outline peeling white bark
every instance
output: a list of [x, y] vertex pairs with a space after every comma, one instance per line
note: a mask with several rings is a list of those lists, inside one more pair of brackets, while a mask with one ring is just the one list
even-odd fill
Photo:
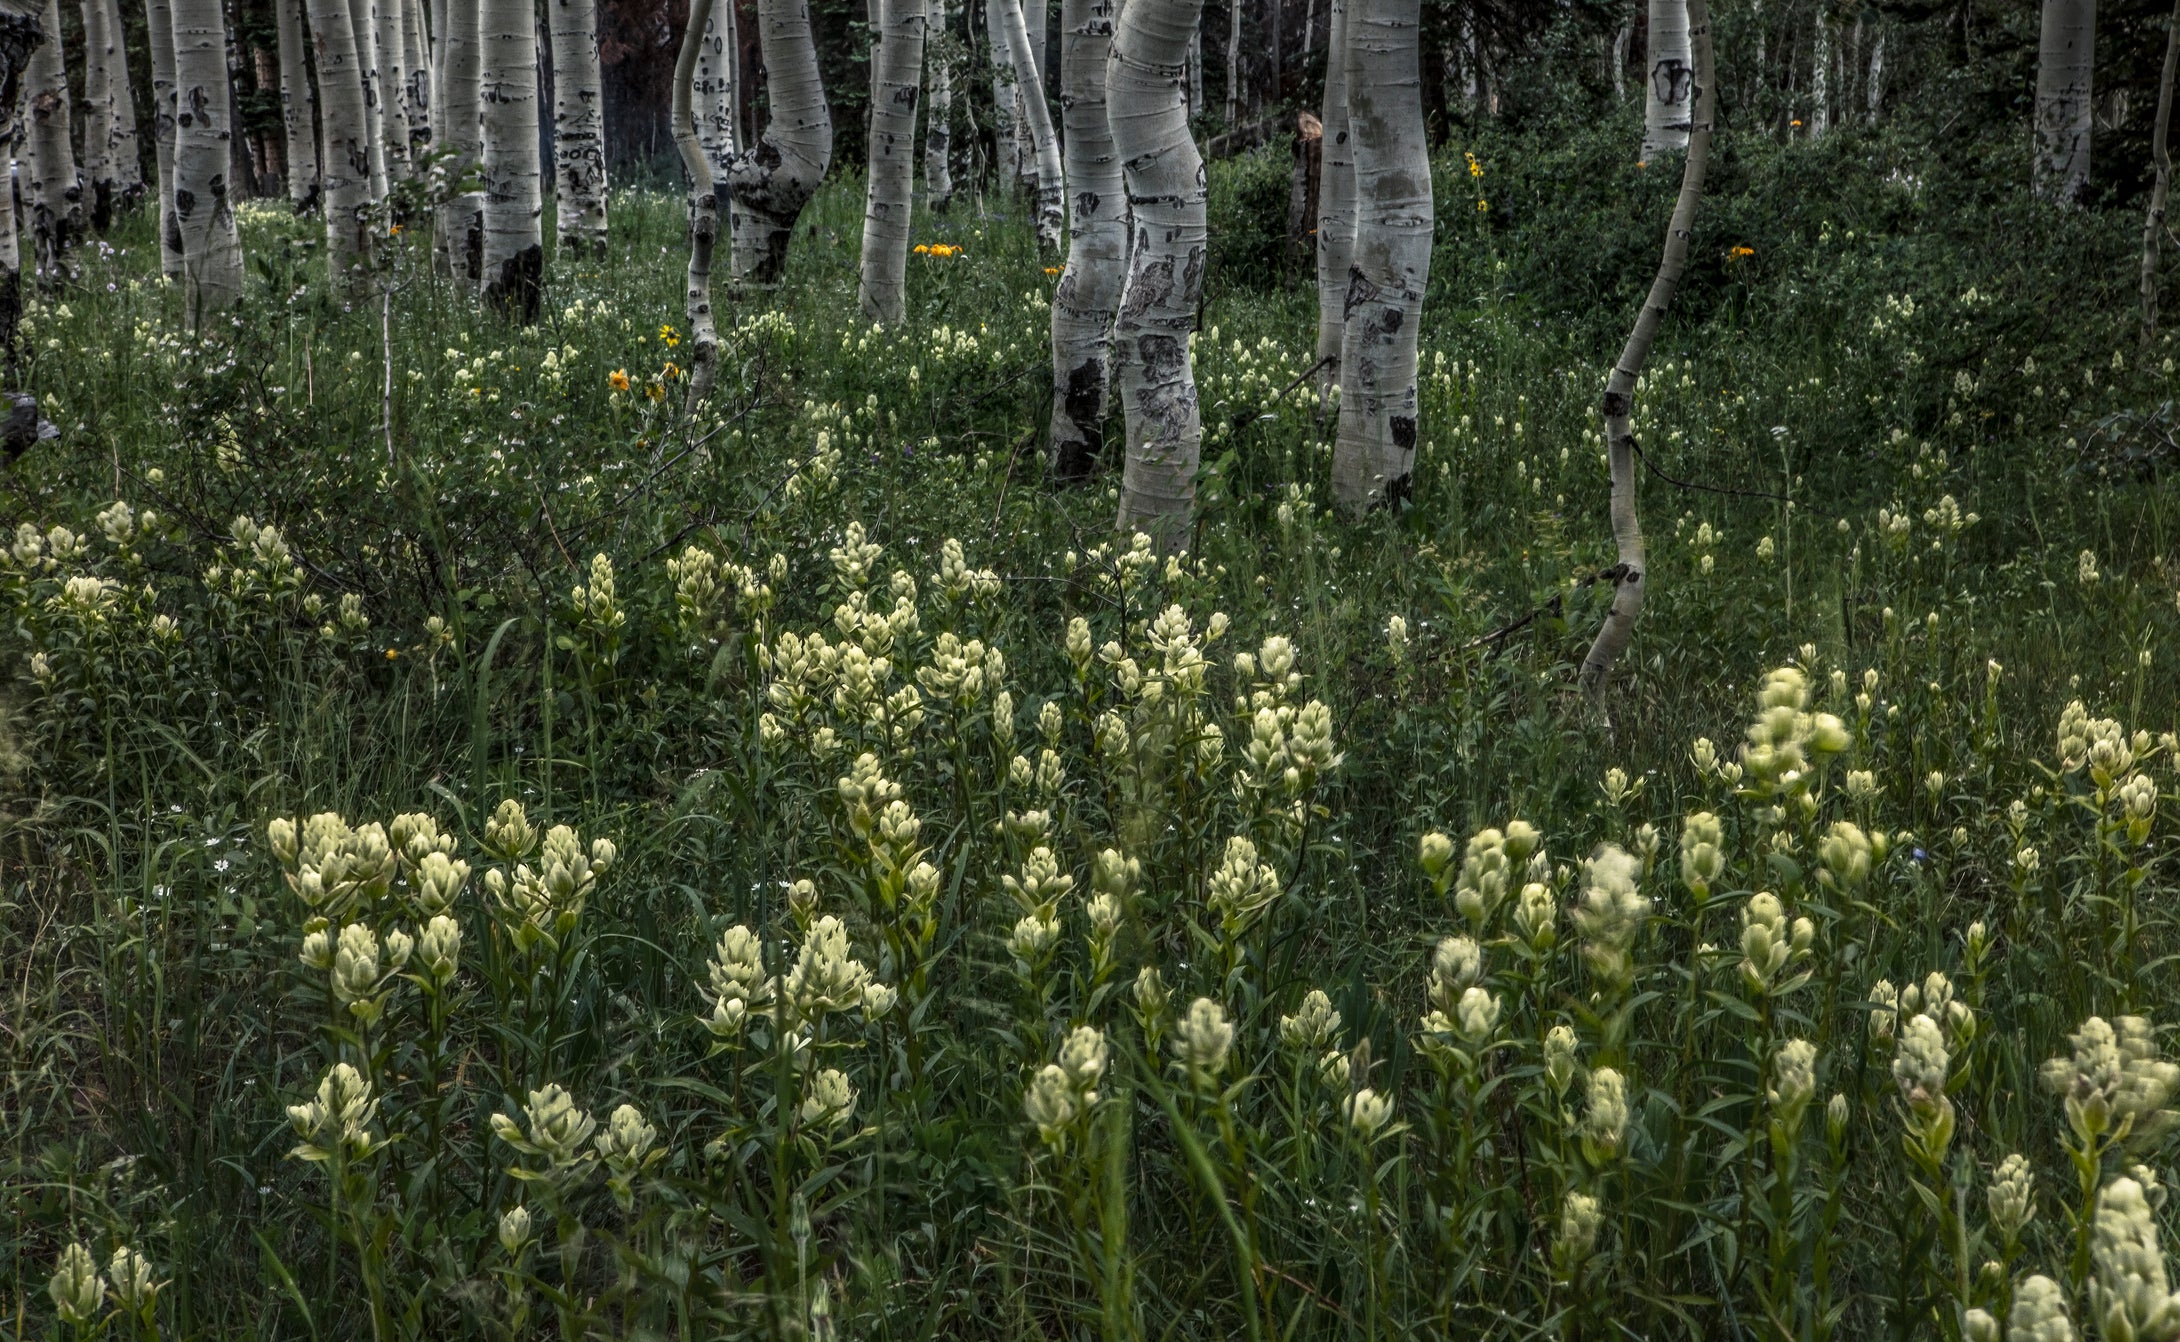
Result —
[[1351, 514], [1405, 493], [1417, 446], [1419, 410], [1416, 367], [1422, 306], [1429, 270], [1435, 207], [1424, 130], [1420, 72], [1420, 0], [1348, 0], [1346, 59], [1349, 123], [1355, 156], [1356, 230], [1343, 317], [1340, 410], [1332, 470], [1334, 496]]
[[2096, 0], [2043, 0], [2035, 110], [2037, 138], [2033, 185], [2039, 195], [2063, 203], [2076, 202], [2087, 183], [2090, 169]]
[[739, 147], [737, 133], [736, 49], [734, 35], [734, 6], [731, 0], [713, 5], [701, 32], [692, 79], [693, 114], [696, 118], [699, 144], [715, 179], [724, 172]]
[[383, 124], [383, 90], [378, 71], [378, 46], [374, 0], [347, 0], [358, 73], [362, 82], [364, 101], [364, 127], [367, 139], [369, 196], [374, 209], [386, 200], [389, 182]]
[[1108, 62], [1107, 99], [1115, 150], [1122, 164], [1133, 228], [1129, 271], [1114, 329], [1115, 381], [1127, 423], [1127, 455], [1116, 527], [1143, 531], [1168, 553], [1184, 547], [1192, 515], [1202, 433], [1191, 347], [1207, 256], [1207, 188], [1203, 161], [1189, 131], [1187, 86], [1190, 46], [1201, 12], [1201, 0], [1128, 0], [1118, 22]]
[[1111, 374], [1113, 325], [1126, 276], [1128, 217], [1126, 189], [1110, 123], [1106, 84], [1118, 0], [1063, 0], [1060, 74], [1069, 221], [1069, 250], [1066, 267], [1052, 299], [1050, 322], [1054, 384], [1050, 431], [1053, 472], [1064, 480], [1091, 474], [1104, 448], [1103, 431]]
[[924, 141], [924, 165], [927, 205], [932, 212], [944, 214], [948, 209], [954, 189], [950, 163], [952, 102], [952, 66], [950, 49], [942, 41], [952, 28], [952, 6], [949, 0], [938, 0], [938, 18], [936, 24], [942, 43], [937, 52], [927, 49], [926, 131]]
[[174, 177], [174, 218], [182, 240], [186, 307], [193, 325], [232, 307], [242, 298], [243, 259], [228, 175], [231, 164], [230, 88], [225, 25], [219, 0], [174, 0], [174, 34], [178, 107]]
[[380, 110], [380, 133], [384, 141], [385, 174], [389, 184], [407, 181], [412, 174], [408, 93], [405, 66], [405, 0], [369, 0], [377, 52], [374, 79]]
[[538, 313], [543, 272], [542, 217], [535, 18], [529, 0], [482, 0], [484, 179], [482, 286], [487, 305], [521, 325], [534, 324]]
[[905, 317], [905, 280], [916, 147], [916, 105], [919, 94], [927, 14], [925, 0], [878, 0], [881, 33], [873, 56], [874, 92], [869, 124], [866, 205], [862, 243], [859, 303], [865, 316], [874, 322], [894, 326]]
[[1646, 58], [1647, 77], [1645, 134], [1640, 153], [1646, 162], [1665, 152], [1685, 149], [1689, 140], [1693, 70], [1690, 51], [1690, 0], [1649, 0]]
[[754, 145], [737, 156], [728, 175], [733, 202], [730, 219], [732, 268], [737, 285], [776, 289], [783, 275], [795, 223], [829, 167], [833, 140], [832, 125], [816, 59], [807, 0], [759, 0], [759, 38], [762, 62], [769, 75], [769, 116], [762, 135]]

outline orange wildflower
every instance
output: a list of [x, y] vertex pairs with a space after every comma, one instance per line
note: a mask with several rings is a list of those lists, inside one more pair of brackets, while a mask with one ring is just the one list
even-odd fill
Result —
[[629, 376], [625, 369], [617, 369], [608, 374], [608, 383], [614, 391], [626, 392], [630, 387], [631, 383]]

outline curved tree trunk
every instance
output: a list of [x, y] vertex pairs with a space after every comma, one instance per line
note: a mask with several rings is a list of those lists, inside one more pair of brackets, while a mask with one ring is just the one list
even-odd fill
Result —
[[687, 273], [685, 312], [691, 346], [691, 364], [683, 414], [693, 414], [711, 390], [715, 372], [717, 340], [710, 295], [710, 275], [717, 228], [718, 199], [710, 163], [701, 140], [694, 96], [695, 71], [700, 50], [709, 43], [713, 0], [693, 0], [676, 66], [672, 98], [672, 113], [676, 144], [690, 180], [689, 207], [691, 245]]
[[608, 245], [607, 172], [604, 149], [603, 96], [595, 0], [550, 0], [554, 93], [555, 167], [557, 232], [561, 249], [571, 255], [604, 257]]
[[[1030, 96], [1025, 79], [1017, 77], [1013, 91], [1013, 128], [1016, 139], [1015, 165], [1018, 185], [1026, 190], [1039, 190], [1043, 184], [1034, 125], [1025, 101]], [[1049, 0], [1020, 0], [1032, 64], [1036, 75], [1037, 91], [1040, 98], [1048, 87], [1046, 45]], [[1042, 110], [1046, 125], [1050, 124], [1050, 99], [1043, 99]], [[1015, 63], [1010, 45], [1010, 65]]]
[[2043, 0], [2035, 110], [2036, 130], [2035, 190], [2039, 195], [2065, 204], [2077, 201], [2089, 178], [2092, 129], [2092, 88], [2096, 9], [2095, 0]]
[[166, 280], [179, 283], [182, 278], [182, 254], [172, 212], [173, 160], [176, 130], [175, 62], [171, 0], [147, 0], [147, 24], [152, 64], [152, 111], [162, 273]]
[[1318, 386], [1321, 397], [1340, 381], [1346, 298], [1356, 227], [1355, 151], [1349, 124], [1349, 99], [1347, 87], [1348, 0], [1330, 0], [1325, 81], [1321, 118], [1322, 138], [1316, 237], [1319, 319], [1316, 355], [1319, 362]]
[[2176, 66], [2180, 66], [2180, 0], [2176, 0], [2173, 12], [2168, 21], [2168, 35], [2160, 79], [2158, 104], [2152, 133], [2153, 189], [2144, 229], [2140, 283], [2141, 311], [2140, 346], [2146, 352], [2153, 346], [2158, 327], [2161, 256], [2161, 240], [2165, 227], [2171, 179], [2171, 161], [2169, 151], [2169, 127], [2174, 90]]
[[336, 289], [354, 295], [366, 291], [374, 264], [373, 198], [371, 192], [371, 151], [364, 82], [348, 0], [306, 0], [315, 63], [323, 149], [320, 172], [327, 233], [329, 273]]
[[275, 0], [279, 51], [285, 158], [289, 199], [297, 215], [308, 213], [319, 206], [321, 187], [319, 176], [314, 99], [304, 62], [302, 0]]
[[795, 222], [829, 167], [833, 135], [811, 31], [807, 0], [759, 0], [760, 56], [769, 77], [769, 117], [757, 144], [737, 155], [730, 172], [732, 268], [737, 285], [775, 289], [782, 278]]
[[1649, 0], [1646, 58], [1647, 79], [1645, 132], [1640, 157], [1647, 162], [1662, 153], [1684, 149], [1689, 141], [1692, 102], [1691, 83], [1693, 73], [1690, 56], [1691, 0]]
[[1611, 520], [1618, 556], [1613, 604], [1580, 670], [1580, 685], [1594, 698], [1601, 698], [1611, 669], [1630, 642], [1647, 587], [1646, 556], [1637, 513], [1635, 443], [1631, 428], [1635, 385], [1681, 279], [1706, 172], [1716, 116], [1715, 65], [1707, 0], [1687, 0], [1690, 33], [1696, 65], [1689, 99], [1692, 121], [1681, 186], [1665, 239], [1661, 261], [1650, 292], [1610, 377], [1601, 404], [1611, 472]]
[[905, 316], [905, 281], [916, 145], [916, 105], [919, 92], [927, 13], [925, 0], [878, 0], [881, 29], [874, 57], [874, 92], [868, 135], [868, 167], [859, 300], [864, 315], [875, 322], [893, 326]]
[[1128, 0], [1119, 20], [1108, 63], [1107, 98], [1113, 138], [1133, 212], [1131, 255], [1114, 334], [1117, 385], [1127, 424], [1127, 450], [1117, 528], [1146, 531], [1168, 553], [1183, 548], [1192, 515], [1202, 431], [1190, 346], [1207, 258], [1207, 191], [1203, 160], [1189, 132], [1187, 90], [1189, 45], [1201, 12], [1201, 0]]
[[525, 326], [536, 322], [543, 272], [540, 152], [537, 113], [536, 35], [533, 12], [527, 0], [482, 0], [483, 87], [483, 159], [485, 186], [482, 280], [485, 301], [499, 313]]
[[[439, 41], [442, 45], [441, 118], [450, 176], [458, 178], [473, 171], [482, 162], [482, 41], [478, 5], [464, 0], [448, 0], [445, 27]], [[474, 289], [483, 281], [483, 214], [486, 196], [481, 190], [454, 194], [439, 207], [437, 229], [446, 240], [450, 273]]]
[[111, 33], [107, 0], [80, 0], [79, 8], [84, 44], [84, 78], [81, 170], [88, 201], [89, 224], [94, 231], [103, 234], [111, 224], [117, 189], [113, 139], [114, 92], [110, 72], [110, 59], [114, 40]]
[[1053, 470], [1062, 480], [1089, 476], [1102, 454], [1114, 321], [1126, 272], [1128, 216], [1126, 193], [1108, 114], [1105, 80], [1113, 38], [1116, 0], [1063, 0], [1060, 77], [1070, 220], [1068, 261], [1051, 303], [1054, 391], [1050, 430]]
[[1418, 437], [1417, 349], [1423, 299], [1428, 277], [1434, 220], [1431, 174], [1425, 141], [1419, 61], [1420, 0], [1350, 0], [1346, 70], [1355, 165], [1357, 228], [1346, 297], [1342, 353], [1342, 395], [1332, 471], [1333, 492], [1352, 514], [1406, 493]]
[[[927, 50], [926, 131], [924, 141], [924, 166], [927, 206], [933, 213], [943, 214], [948, 210], [954, 188], [950, 165], [952, 101], [952, 69], [946, 46], [942, 46], [936, 54]], [[933, 25], [943, 37], [953, 26], [950, 0], [933, 0], [939, 7], [937, 20]]]
[[31, 180], [26, 195], [31, 208], [39, 274], [44, 283], [58, 282], [83, 224], [82, 196], [73, 148], [71, 101], [62, 43], [58, 0], [46, 0], [42, 22], [47, 38], [32, 55], [26, 96], [31, 122]]
[[230, 90], [225, 23], [220, 0], [173, 0], [178, 108], [174, 179], [174, 218], [182, 240], [186, 308], [193, 326], [235, 305], [242, 298], [243, 260], [228, 176], [231, 166]]
[[1025, 23], [1021, 0], [991, 0], [1017, 71], [1018, 125], [1027, 125], [1032, 147], [1037, 194], [1036, 228], [1041, 249], [1057, 250], [1064, 216], [1064, 184], [1058, 147]]

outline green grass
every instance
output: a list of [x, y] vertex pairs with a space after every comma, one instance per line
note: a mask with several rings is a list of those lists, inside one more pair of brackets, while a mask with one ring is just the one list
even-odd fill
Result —
[[[139, 1247], [165, 1284], [149, 1317], [163, 1336], [1099, 1336], [1959, 1336], [1966, 1307], [2004, 1313], [2017, 1273], [2049, 1273], [2082, 1313], [2101, 1260], [2076, 1253], [2082, 1190], [2170, 1152], [2157, 1122], [2082, 1142], [2035, 1074], [2090, 1014], [2169, 1016], [2176, 678], [2169, 362], [2134, 347], [2126, 212], [2049, 215], [1959, 175], [1908, 134], [1840, 135], [1818, 150], [1735, 140], [1704, 213], [1688, 292], [1638, 398], [1637, 433], [1659, 471], [1733, 494], [1644, 481], [1653, 593], [1604, 715], [1571, 684], [1607, 593], [1582, 581], [1612, 561], [1594, 401], [1650, 268], [1671, 187], [1622, 163], [1629, 127], [1491, 134], [1446, 149], [1424, 358], [1425, 441], [1413, 506], [1351, 523], [1329, 513], [1329, 435], [1306, 386], [1272, 400], [1313, 358], [1313, 294], [1280, 280], [1262, 202], [1283, 199], [1282, 150], [1220, 166], [1212, 181], [1219, 242], [1197, 355], [1211, 473], [1191, 554], [1170, 569], [1110, 536], [1113, 479], [1064, 490], [1043, 479], [1045, 271], [1017, 202], [969, 198], [915, 232], [966, 254], [912, 259], [909, 325], [875, 332], [853, 317], [859, 184], [837, 181], [811, 206], [781, 293], [722, 305], [719, 390], [690, 423], [645, 393], [681, 348], [679, 200], [647, 191], [614, 199], [615, 259], [552, 272], [543, 323], [507, 330], [429, 274], [427, 240], [404, 237], [389, 314], [326, 299], [309, 222], [249, 213], [250, 301], [231, 328], [189, 336], [140, 217], [27, 321], [25, 380], [63, 431], [5, 477], [9, 518], [41, 533], [7, 568], [5, 999], [0, 1312], [10, 1333], [65, 1336], [45, 1287], [65, 1244]], [[468, 864], [456, 977], [358, 981], [360, 1017], [298, 956], [312, 911], [267, 841], [269, 821], [333, 811], [355, 826], [429, 812]], [[728, 1040], [709, 1031], [721, 934], [756, 928], [766, 972], [784, 974], [825, 916], [899, 1001], [882, 1017], [808, 1002], [809, 1074], [758, 1011]], [[1944, 1030], [1954, 1126], [1941, 1153], [1866, 1024], [1877, 980], [1920, 985], [1937, 970], [1973, 1014]], [[1735, 762], [1765, 672], [1792, 663], [1849, 737], [1842, 756], [1793, 780], [1698, 767], [1698, 737]], [[329, 1178], [286, 1118], [342, 1059], [374, 1079], [379, 1149]], [[2072, 698], [2133, 732], [2160, 806], [2144, 840], [2127, 832], [2116, 776], [2062, 768], [2054, 727]], [[653, 1160], [556, 1164], [522, 1106], [552, 1081], [601, 1124], [625, 1102], [656, 1130]], [[877, 709], [837, 675], [797, 702], [787, 636], [891, 657]], [[315, 909], [339, 926], [421, 932], [420, 867]], [[1476, 937], [1499, 1016], [1484, 1040], [1418, 1025], [1463, 1004], [1458, 933]], [[2015, 1245], [1985, 1207], [1991, 1168], [2016, 1151], [2037, 1171], [2040, 1210]], [[1222, 1069], [1167, 1066], [1194, 998], [1218, 1000], [1237, 1033]], [[1813, 939], [1754, 981], [1740, 968], [1758, 889]], [[1479, 895], [1499, 848], [1467, 837], [1519, 817], [1541, 830], [1546, 861]], [[1047, 1083], [1041, 1136], [1023, 1096], [1082, 1024], [1103, 1030], [1109, 1064]], [[1632, 851], [1647, 913], [1623, 924], [1583, 863], [1607, 843]], [[1682, 879], [1684, 819], [1717, 813], [1725, 867], [1700, 900]], [[1817, 1047], [1810, 1111], [1765, 1102], [1786, 1039]], [[538, 850], [487, 824], [507, 798], [560, 839], [557, 894]], [[866, 750], [919, 826], [840, 786]], [[822, 1067], [853, 1083], [853, 1122], [801, 1111]], [[1586, 1099], [1601, 1068], [1627, 1078], [1624, 1133]], [[1364, 1084], [1395, 1106], [1367, 1141], [1341, 1115]], [[1866, 879], [1835, 821], [1886, 837]], [[616, 856], [586, 885], [569, 856], [604, 836]], [[1280, 1030], [1317, 988], [1340, 1024]], [[1533, 879], [1553, 936], [1509, 921]], [[1594, 1244], [1562, 1227], [1573, 1197], [1595, 1198]], [[966, 639], [1005, 655], [960, 689]], [[1418, 840], [1451, 835], [1453, 866], [1419, 868]], [[1292, 640], [1294, 684], [1267, 674], [1271, 636]], [[1579, 1044], [1564, 1076], [1544, 1045], [1555, 1025]], [[500, 1215], [521, 1203], [532, 1238], [501, 1244]], [[1151, 966], [1171, 996], [1153, 1012], [1134, 987]], [[988, 583], [946, 577], [948, 538]], [[101, 530], [117, 498], [156, 522]], [[857, 572], [849, 523], [880, 550]]]

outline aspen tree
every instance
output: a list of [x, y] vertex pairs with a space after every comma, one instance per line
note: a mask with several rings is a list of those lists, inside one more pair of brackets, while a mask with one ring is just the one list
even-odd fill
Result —
[[2074, 203], [2087, 183], [2090, 167], [2096, 0], [2044, 0], [2042, 7], [2035, 109], [2036, 155], [2033, 167], [2033, 185], [2038, 195], [2062, 203]]
[[404, 7], [403, 33], [404, 47], [405, 102], [412, 168], [421, 169], [425, 157], [435, 144], [432, 115], [434, 82], [430, 62], [431, 30], [426, 28], [425, 13], [420, 0], [400, 0]]
[[543, 273], [541, 174], [537, 111], [536, 29], [529, 0], [482, 0], [484, 205], [483, 210], [482, 289], [489, 307], [521, 325], [534, 324], [538, 313]]
[[173, 158], [176, 132], [175, 119], [176, 110], [173, 29], [171, 0], [147, 0], [147, 25], [152, 67], [152, 116], [162, 276], [168, 281], [179, 283], [182, 278], [182, 255], [172, 213]]
[[112, 46], [107, 0], [81, 0], [79, 10], [83, 33], [84, 71], [81, 173], [88, 192], [88, 214], [91, 227], [102, 234], [111, 223], [117, 189], [113, 136], [114, 96], [109, 64]]
[[905, 316], [905, 281], [916, 145], [916, 117], [927, 16], [926, 0], [879, 0], [880, 36], [874, 56], [874, 90], [869, 122], [866, 203], [861, 256], [860, 305], [865, 317], [882, 324], [898, 324]]
[[[458, 180], [478, 170], [483, 160], [482, 94], [483, 46], [479, 6], [466, 0], [448, 0], [443, 31], [439, 38], [441, 120], [449, 174]], [[446, 241], [449, 273], [474, 289], [483, 283], [484, 211], [485, 193], [479, 189], [454, 193], [439, 207], [437, 229]]]
[[[1026, 125], [1031, 142], [1036, 184], [1036, 226], [1040, 249], [1053, 250], [1058, 248], [1064, 216], [1063, 198], [1065, 189], [1060, 154], [1023, 15], [1023, 0], [992, 0], [995, 16], [1001, 27], [1016, 69], [1018, 125]], [[1032, 5], [1041, 5], [1043, 0], [1031, 0]]]
[[1325, 79], [1321, 118], [1322, 136], [1316, 246], [1319, 321], [1316, 353], [1319, 364], [1318, 384], [1320, 395], [1327, 395], [1339, 381], [1346, 301], [1355, 232], [1355, 158], [1349, 123], [1346, 61], [1348, 0], [1331, 0], [1329, 8]]
[[133, 207], [145, 191], [141, 162], [141, 140], [131, 82], [125, 22], [116, 0], [101, 0], [107, 13], [106, 28], [109, 43], [108, 72], [113, 100], [110, 131], [116, 170], [116, 182], [124, 207]]
[[347, 4], [358, 70], [363, 86], [364, 126], [368, 159], [368, 194], [374, 207], [383, 205], [387, 197], [389, 181], [383, 123], [383, 89], [378, 68], [378, 44], [374, 0], [349, 0]]
[[409, 89], [405, 64], [406, 33], [406, 0], [370, 0], [377, 51], [374, 82], [380, 103], [380, 133], [384, 139], [385, 171], [388, 184], [408, 181], [412, 174]]
[[193, 325], [234, 306], [242, 296], [244, 266], [228, 173], [231, 165], [230, 89], [225, 22], [220, 0], [173, 0], [177, 101], [173, 215], [182, 243], [186, 309]]
[[[6, 16], [9, 22], [0, 34], [0, 163], [7, 163], [22, 151], [24, 92], [29, 59], [39, 45], [50, 39], [30, 13], [17, 13]], [[11, 201], [0, 209], [0, 358], [5, 358], [13, 371], [22, 306], [20, 241], [16, 211]]]
[[314, 97], [305, 65], [303, 0], [274, 0], [280, 67], [280, 85], [288, 195], [296, 214], [304, 214], [318, 207], [321, 194]]
[[760, 56], [769, 77], [767, 123], [757, 143], [737, 155], [728, 175], [733, 204], [730, 213], [732, 269], [737, 285], [776, 289], [782, 277], [795, 223], [829, 167], [833, 134], [811, 30], [808, 0], [758, 0]]
[[1187, 89], [1189, 46], [1201, 12], [1201, 0], [1126, 0], [1108, 59], [1107, 98], [1114, 144], [1134, 213], [1129, 269], [1114, 333], [1116, 384], [1127, 423], [1127, 453], [1116, 527], [1146, 532], [1168, 553], [1183, 548], [1192, 514], [1203, 431], [1190, 347], [1207, 259], [1207, 195], [1204, 163], [1189, 131]]
[[1054, 388], [1050, 430], [1053, 472], [1063, 480], [1089, 476], [1103, 451], [1103, 430], [1111, 374], [1113, 326], [1126, 273], [1128, 210], [1125, 187], [1109, 121], [1106, 84], [1117, 0], [1063, 0], [1060, 77], [1070, 224], [1068, 261], [1052, 299], [1051, 318]]
[[947, 212], [954, 188], [950, 164], [951, 139], [953, 43], [948, 39], [954, 25], [952, 0], [936, 0], [938, 42], [926, 44], [927, 87], [924, 162], [927, 206], [933, 213]]
[[692, 98], [699, 142], [715, 177], [723, 173], [738, 149], [737, 120], [737, 56], [734, 33], [734, 6], [731, 0], [713, 5], [702, 31], [693, 74]]
[[[1015, 81], [1013, 126], [1017, 151], [1015, 161], [1018, 184], [1028, 190], [1042, 190], [1044, 182], [1034, 126], [1026, 101], [1032, 94], [1028, 84], [1019, 75]], [[1049, 0], [1019, 0], [1036, 81], [1035, 95], [1040, 98], [1045, 125], [1051, 125], [1050, 100], [1043, 97], [1049, 85], [1046, 54]]]
[[1646, 162], [1665, 152], [1684, 149], [1689, 141], [1691, 109], [1690, 0], [1649, 0], [1646, 48], [1646, 120], [1641, 156]]
[[1820, 5], [1813, 17], [1811, 77], [1811, 106], [1806, 127], [1808, 138], [1813, 142], [1822, 138], [1829, 128], [1832, 117], [1832, 97], [1831, 84], [1834, 38], [1832, 18], [1828, 8]]
[[1228, 29], [1225, 68], [1226, 86], [1224, 98], [1224, 127], [1230, 131], [1239, 125], [1242, 107], [1242, 48], [1244, 0], [1228, 0]]
[[994, 142], [1000, 161], [997, 167], [1005, 182], [1017, 182], [1021, 175], [1021, 163], [1024, 147], [1016, 133], [1017, 99], [1014, 87], [1015, 70], [995, 8], [999, 0], [986, 0], [983, 8], [993, 81]]
[[1630, 642], [1647, 587], [1646, 557], [1637, 510], [1636, 446], [1631, 426], [1635, 385], [1681, 279], [1706, 172], [1716, 116], [1715, 63], [1707, 0], [1686, 0], [1695, 69], [1688, 100], [1691, 124], [1681, 186], [1666, 234], [1660, 265], [1633, 329], [1609, 377], [1601, 405], [1611, 474], [1611, 520], [1618, 557], [1612, 606], [1582, 665], [1579, 680], [1586, 693], [1601, 701], [1611, 669]]
[[562, 250], [571, 255], [604, 257], [608, 246], [607, 181], [604, 140], [602, 76], [597, 31], [597, 0], [549, 0], [554, 81], [555, 169], [557, 233]]
[[1355, 157], [1356, 228], [1343, 326], [1341, 399], [1332, 471], [1333, 494], [1345, 508], [1356, 514], [1405, 490], [1416, 451], [1419, 411], [1416, 368], [1421, 309], [1429, 271], [1434, 208], [1422, 109], [1419, 42], [1420, 0], [1348, 0], [1346, 63], [1349, 122]]
[[375, 261], [374, 200], [371, 191], [371, 148], [365, 86], [349, 0], [305, 0], [313, 48], [322, 138], [320, 173], [327, 233], [329, 272], [336, 288], [353, 295], [366, 291]]
[[710, 276], [717, 225], [718, 200], [710, 160], [701, 141], [694, 89], [697, 58], [709, 38], [714, 0], [693, 0], [676, 65], [672, 99], [672, 115], [676, 145], [691, 183], [688, 200], [691, 224], [685, 307], [692, 358], [683, 414], [692, 413], [710, 390], [714, 375], [717, 341], [710, 296]]
[[2141, 315], [2140, 344], [2146, 352], [2153, 344], [2158, 329], [2161, 238], [2165, 228], [2172, 172], [2169, 148], [2169, 131], [2176, 70], [2180, 63], [2180, 0], [2175, 0], [2175, 7], [2168, 21], [2168, 32], [2159, 85], [2159, 96], [2152, 132], [2153, 189], [2144, 227], [2140, 280]]
[[30, 119], [30, 178], [25, 196], [31, 209], [39, 275], [44, 283], [57, 282], [83, 224], [82, 197], [73, 147], [71, 99], [62, 41], [58, 0], [46, 0], [42, 22], [47, 37], [30, 58], [26, 98]]

